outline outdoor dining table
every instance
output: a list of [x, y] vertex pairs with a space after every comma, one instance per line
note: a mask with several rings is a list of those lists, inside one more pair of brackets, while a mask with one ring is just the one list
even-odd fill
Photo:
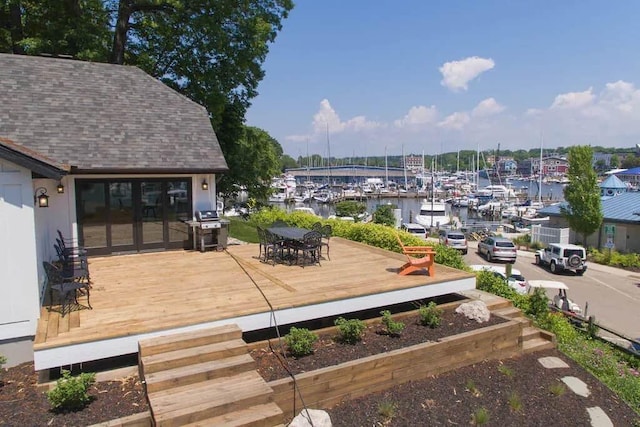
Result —
[[303, 228], [295, 227], [270, 227], [266, 229], [273, 234], [285, 240], [302, 241], [306, 233], [310, 232], [311, 230]]

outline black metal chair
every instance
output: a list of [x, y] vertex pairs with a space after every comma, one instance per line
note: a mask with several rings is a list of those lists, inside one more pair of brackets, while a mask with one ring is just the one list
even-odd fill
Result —
[[302, 268], [306, 265], [307, 260], [310, 260], [312, 265], [316, 263], [320, 265], [320, 253], [322, 234], [318, 231], [313, 230], [306, 233], [301, 241], [296, 244], [293, 248], [295, 250], [296, 264], [300, 259], [300, 251], [302, 254]]
[[264, 262], [268, 262], [269, 258], [272, 260], [272, 265], [275, 265], [278, 258], [282, 259], [283, 255], [284, 247], [284, 241], [278, 236], [268, 230], [264, 230], [265, 232], [265, 255]]
[[327, 257], [330, 261], [329, 250], [329, 245], [330, 239], [332, 235], [332, 229], [331, 225], [327, 224], [323, 226], [322, 227], [320, 232], [322, 236], [321, 242], [320, 253], [321, 256], [322, 248], [324, 245], [326, 248]]
[[60, 306], [60, 313], [62, 317], [71, 312], [72, 305], [79, 309], [85, 307], [78, 302], [78, 293], [81, 291], [87, 298], [87, 304], [85, 308], [92, 309], [90, 302], [90, 292], [88, 283], [75, 280], [70, 280], [64, 277], [61, 270], [57, 267], [49, 262], [43, 262], [43, 264], [47, 278], [47, 283], [49, 288], [50, 310], [52, 309], [54, 300], [53, 296], [55, 291], [58, 295]]
[[259, 254], [258, 259], [262, 261], [264, 259], [266, 262], [266, 251], [267, 243], [266, 230], [259, 226], [256, 227], [259, 243]]
[[87, 284], [91, 284], [88, 262], [86, 254], [74, 254], [64, 250], [61, 246], [58, 238], [56, 243], [54, 244], [54, 248], [58, 256], [58, 262], [60, 266], [63, 277], [68, 280], [86, 280]]

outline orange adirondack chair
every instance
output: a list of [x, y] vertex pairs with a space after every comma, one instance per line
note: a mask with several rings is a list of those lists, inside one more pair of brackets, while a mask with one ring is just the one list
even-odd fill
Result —
[[[433, 248], [429, 246], [405, 246], [401, 240], [399, 235], [396, 234], [397, 239], [403, 254], [407, 256], [408, 262], [401, 267], [398, 272], [399, 275], [407, 275], [415, 271], [421, 270], [426, 268], [430, 277], [435, 277], [435, 268], [434, 264], [435, 256], [435, 252]], [[423, 255], [419, 258], [416, 258], [412, 255]]]

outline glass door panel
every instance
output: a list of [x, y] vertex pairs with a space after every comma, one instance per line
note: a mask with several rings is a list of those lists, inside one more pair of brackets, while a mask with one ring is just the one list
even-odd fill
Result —
[[77, 207], [78, 217], [78, 221], [81, 226], [80, 234], [83, 245], [88, 248], [107, 247], [107, 219], [106, 198], [105, 183], [101, 182], [83, 182], [78, 185]]
[[141, 189], [141, 203], [140, 203], [142, 215], [141, 216], [142, 240], [141, 244], [160, 243], [164, 243], [164, 209], [162, 185], [162, 181], [145, 181], [140, 183]]
[[189, 180], [182, 180], [180, 181], [169, 181], [167, 184], [166, 201], [167, 211], [167, 223], [169, 244], [187, 241], [189, 240], [189, 228], [183, 221], [192, 218]]
[[112, 182], [108, 184], [109, 186], [109, 194], [110, 196], [109, 211], [111, 246], [128, 246], [134, 244], [134, 213], [133, 186], [131, 182]]

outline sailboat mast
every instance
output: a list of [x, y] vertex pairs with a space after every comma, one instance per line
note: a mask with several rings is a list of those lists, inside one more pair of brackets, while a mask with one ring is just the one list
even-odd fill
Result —
[[541, 131], [540, 144], [540, 157], [539, 174], [538, 195], [538, 200], [541, 204], [542, 200], [542, 186], [543, 178], [542, 180], [543, 174], [543, 135]]
[[388, 169], [387, 152], [387, 148], [385, 145], [385, 184], [384, 182], [385, 189], [388, 184]]
[[404, 185], [405, 191], [407, 188], [407, 175], [406, 158], [404, 152], [404, 147], [402, 144], [402, 156], [403, 160], [404, 176]]

